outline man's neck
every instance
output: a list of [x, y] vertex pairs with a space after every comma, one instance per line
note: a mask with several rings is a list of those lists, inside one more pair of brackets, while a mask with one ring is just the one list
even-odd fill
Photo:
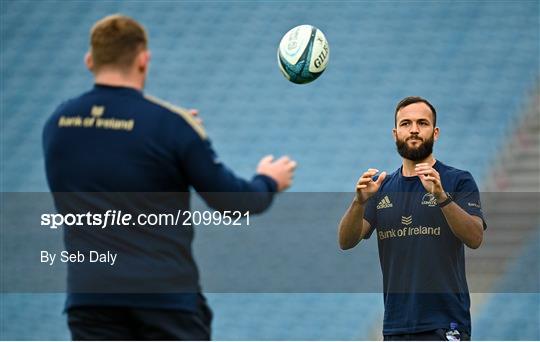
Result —
[[423, 160], [419, 161], [415, 161], [407, 159], [403, 159], [402, 170], [402, 175], [406, 177], [411, 177], [416, 176], [415, 167], [418, 164], [423, 163], [427, 163], [431, 166], [433, 166], [434, 165], [436, 161], [432, 154]]
[[99, 73], [95, 75], [95, 83], [98, 84], [110, 86], [125, 87], [134, 88], [138, 90], [142, 90], [144, 82], [138, 79], [138, 77], [134, 77], [117, 72], [104, 71], [100, 71]]

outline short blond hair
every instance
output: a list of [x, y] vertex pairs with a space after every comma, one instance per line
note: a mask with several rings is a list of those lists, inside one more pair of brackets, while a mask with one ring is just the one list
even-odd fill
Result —
[[144, 27], [132, 18], [119, 14], [115, 14], [103, 18], [95, 23], [90, 32], [90, 51], [93, 61], [93, 67], [94, 71], [106, 65], [126, 69], [132, 65], [138, 53], [143, 50], [146, 50], [148, 41], [146, 31]]

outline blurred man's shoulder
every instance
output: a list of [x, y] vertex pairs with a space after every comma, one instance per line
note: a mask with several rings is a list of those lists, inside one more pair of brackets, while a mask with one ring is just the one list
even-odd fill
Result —
[[155, 106], [165, 113], [173, 114], [180, 118], [188, 125], [199, 135], [201, 139], [207, 139], [207, 134], [203, 127], [200, 123], [196, 121], [190, 112], [186, 109], [151, 95], [145, 93], [144, 98], [145, 100], [152, 105]]

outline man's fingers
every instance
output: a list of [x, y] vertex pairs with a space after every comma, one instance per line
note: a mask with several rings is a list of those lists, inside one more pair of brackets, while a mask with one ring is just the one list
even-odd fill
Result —
[[275, 158], [274, 157], [273, 155], [268, 155], [264, 156], [261, 160], [260, 163], [268, 163], [273, 162], [271, 161]]
[[418, 169], [414, 171], [418, 174], [431, 174], [435, 175], [436, 173], [437, 172], [433, 169]]
[[439, 182], [440, 178], [439, 174], [433, 169], [430, 169], [426, 170], [422, 170], [416, 171], [417, 175], [422, 179], [428, 181]]
[[386, 171], [383, 171], [379, 176], [376, 182], [377, 185], [380, 185], [384, 180], [386, 176]]
[[294, 171], [295, 170], [297, 166], [297, 162], [291, 159], [287, 156], [283, 156], [278, 159], [275, 160], [273, 155], [266, 155], [261, 159], [260, 164], [269, 164], [278, 165], [285, 168], [290, 171]]
[[368, 174], [372, 176], [376, 175], [379, 171], [378, 169], [374, 169], [370, 168], [371, 169], [367, 169], [369, 170], [363, 174]]
[[291, 159], [287, 156], [286, 155], [281, 157], [274, 162], [278, 163], [287, 163], [291, 161]]
[[291, 157], [288, 156], [283, 156], [278, 159], [274, 161], [273, 160], [273, 164], [280, 164], [286, 167], [290, 170], [292, 171], [296, 169], [297, 165], [297, 162], [289, 158]]
[[417, 164], [415, 167], [415, 172], [418, 174], [425, 174], [430, 173], [438, 176], [439, 174], [437, 170], [436, 170], [428, 164], [426, 163], [420, 163], [422, 164]]
[[367, 177], [362, 177], [359, 182], [363, 184], [367, 184], [371, 182], [373, 182], [373, 178], [369, 176]]
[[369, 176], [363, 176], [359, 179], [357, 183], [360, 184], [366, 184], [372, 181], [373, 181], [372, 177], [368, 175]]
[[377, 180], [378, 181], [374, 181], [373, 178], [378, 171], [377, 169], [369, 169], [369, 171], [365, 172], [359, 179], [357, 183], [357, 189], [362, 189], [367, 187], [367, 186], [370, 182], [375, 182], [376, 184], [380, 186], [380, 185], [384, 180], [386, 176], [386, 172], [385, 171], [380, 174]]
[[422, 178], [427, 181], [432, 181], [434, 182], [438, 179], [434, 177], [433, 176], [423, 175], [422, 175]]
[[378, 171], [379, 170], [373, 169], [369, 169], [369, 170], [363, 173], [360, 178], [373, 178], [371, 177], [375, 176]]
[[370, 168], [368, 170], [361, 175], [358, 182], [368, 182], [372, 180], [372, 177], [376, 175], [379, 171], [378, 169]]
[[200, 114], [198, 109], [187, 109], [186, 111], [191, 115], [198, 124], [202, 126], [203, 124], [203, 120], [197, 116]]
[[415, 168], [415, 172], [417, 173], [429, 171], [432, 169], [428, 168]]
[[289, 158], [291, 157], [288, 156], [282, 156], [273, 163], [277, 164], [281, 164], [285, 166], [289, 169], [293, 171], [295, 170], [297, 166], [297, 162]]

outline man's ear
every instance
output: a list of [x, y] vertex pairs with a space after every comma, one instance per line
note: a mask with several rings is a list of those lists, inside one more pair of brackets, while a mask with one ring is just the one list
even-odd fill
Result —
[[92, 56], [90, 52], [87, 52], [85, 55], [84, 60], [85, 64], [89, 71], [93, 72], [94, 65]]
[[137, 69], [141, 72], [146, 72], [146, 69], [147, 71], [150, 60], [150, 51], [148, 50], [144, 50], [140, 52], [137, 58]]
[[440, 131], [439, 127], [435, 127], [434, 130], [434, 141], [437, 141], [439, 137]]
[[395, 143], [397, 140], [397, 129], [395, 128], [392, 129], [392, 133]]

